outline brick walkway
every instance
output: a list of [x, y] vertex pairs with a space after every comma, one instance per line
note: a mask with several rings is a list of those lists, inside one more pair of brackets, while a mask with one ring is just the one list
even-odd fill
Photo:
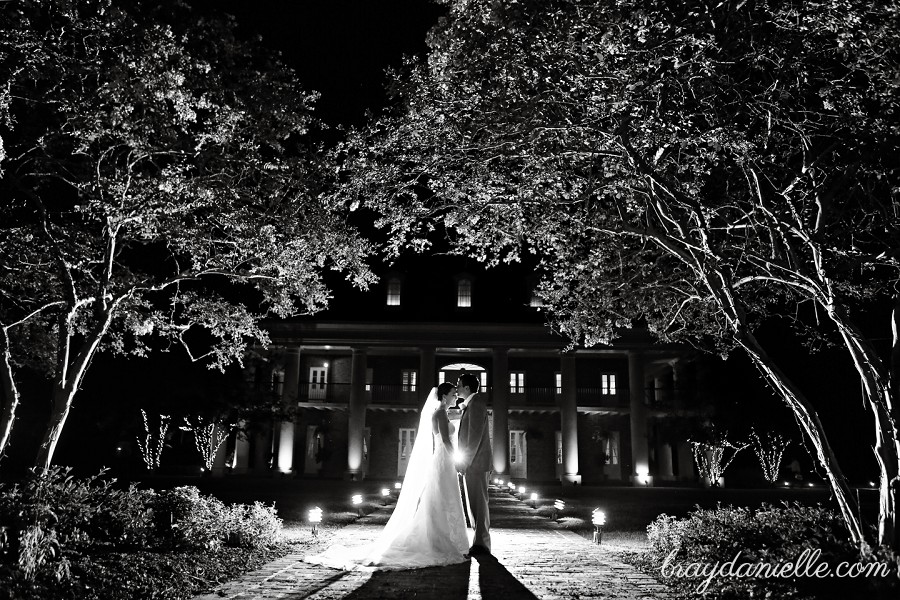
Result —
[[[289, 555], [239, 579], [220, 586], [209, 594], [198, 596], [194, 600], [301, 600], [379, 600], [389, 598], [493, 600], [560, 599], [593, 599], [642, 600], [666, 597], [666, 588], [617, 559], [616, 549], [606, 545], [598, 546], [572, 532], [555, 528], [550, 520], [534, 516], [530, 508], [506, 494], [492, 493], [491, 500], [493, 556], [478, 557], [459, 565], [393, 572], [344, 572], [302, 563], [303, 554]], [[361, 544], [373, 540], [383, 526], [358, 523], [339, 529], [331, 542], [344, 545]]]

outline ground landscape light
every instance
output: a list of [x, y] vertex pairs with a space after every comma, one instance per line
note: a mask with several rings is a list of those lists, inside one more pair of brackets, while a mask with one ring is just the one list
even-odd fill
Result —
[[531, 503], [533, 510], [536, 506], [536, 502], [538, 498], [538, 494], [536, 492], [532, 492], [530, 497], [531, 501]]
[[322, 519], [322, 509], [317, 506], [308, 510], [308, 520], [312, 527], [312, 534], [316, 537], [318, 533], [317, 528]]
[[599, 545], [602, 540], [602, 533], [603, 527], [606, 523], [606, 513], [599, 508], [595, 508], [592, 512], [592, 522], [594, 526], [593, 542]]
[[396, 490], [400, 490], [402, 486], [403, 485], [399, 482], [396, 482], [394, 485], [394, 489]]
[[387, 498], [390, 494], [390, 490], [387, 488], [382, 488], [381, 492], [383, 500], [383, 505], [387, 505]]
[[352, 496], [351, 500], [354, 505], [357, 506], [357, 511], [358, 517], [363, 517], [362, 510], [362, 494], [357, 494]]
[[555, 499], [551, 516], [551, 520], [557, 520], [561, 511], [565, 509], [565, 504], [564, 500], [560, 499]]

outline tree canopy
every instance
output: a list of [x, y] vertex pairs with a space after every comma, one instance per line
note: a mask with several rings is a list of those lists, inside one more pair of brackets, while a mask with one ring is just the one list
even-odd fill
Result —
[[571, 0], [475, 1], [450, 2], [450, 16], [431, 34], [428, 63], [411, 62], [394, 81], [400, 107], [351, 139], [345, 148], [346, 201], [378, 212], [391, 236], [388, 251], [427, 246], [435, 228], [446, 232], [457, 250], [493, 263], [539, 257], [543, 296], [557, 326], [580, 343], [608, 342], [618, 328], [640, 317], [662, 338], [746, 350], [772, 387], [791, 408], [825, 466], [854, 539], [862, 540], [849, 494], [812, 405], [772, 361], [753, 335], [756, 323], [775, 313], [794, 319], [804, 334], [844, 344], [857, 367], [875, 420], [875, 445], [882, 471], [882, 540], [895, 540], [898, 430], [889, 370], [858, 322], [873, 299], [893, 299], [898, 271], [898, 141], [900, 14], [893, 3], [829, 0], [812, 2], [724, 1], [582, 3]]
[[371, 248], [346, 221], [345, 211], [325, 197], [334, 173], [311, 135], [318, 126], [312, 111], [317, 94], [302, 89], [290, 69], [254, 43], [239, 40], [231, 20], [201, 18], [180, 2], [159, 7], [139, 2], [122, 6], [110, 0], [47, 1], [29, 0], [0, 5], [0, 69], [5, 75], [0, 100], [0, 347], [3, 358], [3, 432], [0, 453], [8, 440], [19, 396], [16, 380], [22, 367], [40, 368], [54, 383], [54, 407], [38, 464], [48, 464], [75, 392], [96, 351], [145, 354], [150, 336], [161, 336], [187, 348], [194, 358], [219, 368], [241, 358], [247, 340], [268, 341], [258, 322], [265, 315], [285, 316], [322, 309], [330, 296], [322, 272], [340, 270], [355, 284], [365, 288], [374, 278], [365, 261]]

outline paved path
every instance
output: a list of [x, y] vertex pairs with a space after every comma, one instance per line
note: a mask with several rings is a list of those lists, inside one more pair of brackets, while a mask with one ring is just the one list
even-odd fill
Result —
[[[665, 588], [652, 579], [617, 559], [616, 550], [606, 545], [596, 545], [574, 533], [556, 528], [550, 520], [535, 516], [528, 506], [504, 493], [492, 492], [491, 500], [493, 556], [479, 556], [459, 565], [392, 572], [344, 572], [302, 563], [302, 554], [288, 555], [238, 579], [220, 586], [210, 594], [199, 596], [194, 600], [302, 600], [376, 600], [396, 598], [480, 600], [585, 599], [647, 600], [666, 597]], [[359, 522], [338, 530], [331, 543], [346, 545], [369, 542], [378, 534], [382, 526]]]

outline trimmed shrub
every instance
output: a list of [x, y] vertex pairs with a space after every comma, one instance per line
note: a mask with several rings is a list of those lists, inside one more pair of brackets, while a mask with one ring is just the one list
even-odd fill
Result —
[[150, 521], [146, 500], [152, 493], [138, 490], [133, 486], [124, 491], [113, 489], [114, 480], [101, 480], [105, 472], [84, 479], [72, 477], [68, 468], [53, 467], [42, 476], [33, 474], [21, 484], [9, 486], [0, 484], [0, 529], [5, 533], [0, 538], [0, 559], [18, 564], [25, 577], [31, 579], [41, 570], [50, 570], [55, 578], [67, 578], [68, 570], [61, 551], [81, 549], [97, 544], [142, 544], [146, 542]]
[[[693, 510], [684, 520], [661, 514], [647, 529], [650, 548], [648, 555], [652, 568], [658, 569], [668, 583], [685, 593], [706, 592], [717, 598], [775, 597], [782, 598], [860, 598], [893, 597], [900, 588], [897, 558], [885, 549], [861, 551], [850, 543], [842, 522], [836, 513], [823, 507], [786, 503], [782, 506], [764, 505], [757, 509], [726, 507]], [[818, 565], [827, 565], [828, 573], [834, 573], [841, 563], [871, 568], [883, 566], [887, 576], [875, 577], [820, 577], [813, 575]], [[777, 566], [802, 562], [805, 556], [809, 568], [783, 571], [783, 575], [776, 576], [759, 565]], [[743, 577], [736, 567], [745, 564]]]
[[182, 486], [158, 493], [151, 503], [157, 516], [157, 530], [166, 546], [182, 549], [218, 549], [224, 541], [227, 533], [225, 523], [228, 510], [222, 502], [213, 497], [200, 495], [199, 490], [193, 486]]
[[11, 486], [0, 484], [0, 566], [30, 581], [40, 576], [60, 580], [69, 578], [69, 563], [65, 555], [69, 552], [88, 553], [101, 547], [119, 552], [134, 549], [206, 550], [217, 551], [223, 544], [259, 550], [276, 542], [282, 524], [274, 509], [261, 504], [227, 506], [214, 497], [201, 495], [196, 487], [186, 486], [160, 492], [138, 489], [133, 485], [123, 490], [114, 489], [114, 480], [100, 479], [104, 474], [79, 479], [71, 476], [69, 469], [52, 468], [43, 476], [34, 475], [22, 483]]
[[277, 516], [274, 506], [266, 506], [259, 502], [255, 502], [251, 505], [243, 505], [239, 504], [229, 507], [225, 522], [227, 544], [231, 546], [250, 548], [262, 548], [275, 543], [282, 528], [282, 520]]

